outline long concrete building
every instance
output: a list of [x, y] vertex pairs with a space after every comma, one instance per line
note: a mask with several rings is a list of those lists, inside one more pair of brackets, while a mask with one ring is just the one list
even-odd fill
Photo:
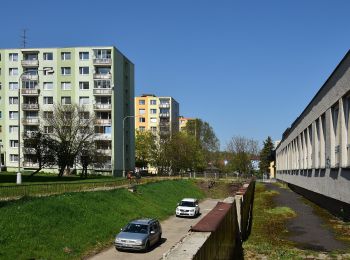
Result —
[[[121, 175], [123, 166], [128, 169], [134, 169], [134, 120], [126, 120], [123, 133], [123, 118], [134, 115], [134, 65], [118, 50], [112, 46], [95, 47], [47, 48], [19, 49], [0, 49], [0, 133], [1, 163], [11, 170], [15, 171], [19, 160], [22, 168], [35, 168], [38, 164], [31, 154], [23, 154], [22, 149], [19, 159], [18, 144], [18, 126], [20, 126], [22, 147], [24, 135], [37, 130], [41, 123], [40, 115], [53, 110], [54, 104], [77, 104], [84, 105], [90, 112], [90, 116], [95, 116], [94, 128], [96, 145], [100, 152], [106, 156], [108, 162], [101, 168], [96, 170], [111, 172], [115, 175]], [[21, 101], [19, 112], [19, 100]], [[123, 146], [123, 136], [125, 141]], [[19, 114], [21, 119], [19, 123]], [[125, 160], [123, 165], [123, 156]]]
[[276, 150], [276, 162], [277, 178], [286, 182], [297, 191], [315, 202], [327, 208], [334, 213], [346, 218], [350, 218], [350, 112], [350, 52], [348, 52], [301, 114], [284, 133], [282, 140]]

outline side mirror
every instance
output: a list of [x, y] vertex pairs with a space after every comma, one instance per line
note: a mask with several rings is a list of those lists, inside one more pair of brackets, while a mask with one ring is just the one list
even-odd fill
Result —
[[197, 204], [194, 206], [198, 207], [200, 205]]
[[155, 231], [152, 230], [150, 233], [151, 234], [155, 234]]
[[123, 228], [122, 228], [119, 230], [123, 231]]

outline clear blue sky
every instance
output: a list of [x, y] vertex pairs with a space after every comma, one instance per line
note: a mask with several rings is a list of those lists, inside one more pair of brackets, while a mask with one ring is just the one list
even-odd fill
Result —
[[136, 64], [135, 94], [139, 95], [143, 93], [153, 93], [160, 96], [173, 96], [180, 104], [180, 114], [189, 117], [197, 117], [209, 122], [213, 127], [220, 140], [222, 149], [233, 135], [241, 135], [262, 141], [269, 135], [275, 140], [280, 139], [283, 132], [303, 110], [345, 54], [349, 48], [350, 0], [286, 0], [242, 1], [228, 0], [132, 0], [76, 1], [70, 0], [46, 1], [2, 0], [1, 5], [1, 27], [0, 48], [20, 48], [20, 35], [23, 28], [28, 29], [28, 47], [53, 47], [107, 45], [114, 45]]

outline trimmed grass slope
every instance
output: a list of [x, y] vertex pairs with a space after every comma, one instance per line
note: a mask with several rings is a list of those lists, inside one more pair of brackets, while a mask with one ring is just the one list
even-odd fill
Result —
[[139, 186], [137, 193], [131, 193], [124, 189], [94, 192], [71, 193], [41, 198], [27, 198], [13, 202], [0, 202], [0, 259], [78, 259], [87, 254], [111, 244], [115, 235], [129, 220], [142, 217], [151, 217], [163, 219], [173, 214], [177, 202], [184, 197], [192, 197], [203, 198], [205, 194], [190, 180], [176, 180], [174, 181], [163, 181]]

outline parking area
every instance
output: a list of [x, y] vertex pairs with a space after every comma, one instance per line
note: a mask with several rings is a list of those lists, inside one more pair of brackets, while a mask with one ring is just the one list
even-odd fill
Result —
[[162, 258], [163, 254], [167, 252], [171, 248], [186, 235], [191, 226], [195, 224], [209, 212], [216, 204], [220, 200], [208, 199], [200, 203], [201, 215], [196, 218], [179, 218], [175, 217], [175, 207], [174, 210], [174, 215], [169, 218], [161, 223], [163, 231], [162, 240], [159, 244], [153, 247], [150, 251], [145, 253], [141, 252], [121, 252], [116, 250], [114, 246], [88, 259], [99, 260], [118, 259], [139, 260], [151, 260], [158, 259]]

